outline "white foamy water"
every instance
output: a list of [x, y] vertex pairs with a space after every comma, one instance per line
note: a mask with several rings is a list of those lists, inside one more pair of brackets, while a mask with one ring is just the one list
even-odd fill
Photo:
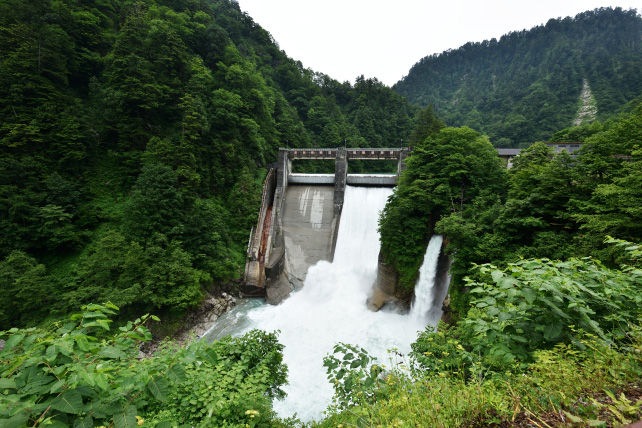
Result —
[[427, 247], [423, 262], [419, 271], [419, 276], [415, 288], [415, 299], [411, 308], [410, 316], [418, 320], [426, 323], [430, 322], [428, 315], [434, 304], [436, 287], [435, 286], [435, 280], [437, 273], [438, 261], [443, 240], [443, 235], [433, 235]]
[[[378, 216], [392, 190], [388, 188], [368, 188], [347, 186], [337, 243], [333, 263], [320, 262], [309, 268], [304, 287], [277, 306], [264, 305], [250, 310], [245, 313], [234, 313], [234, 324], [240, 327], [232, 335], [237, 336], [255, 328], [271, 331], [280, 330], [279, 341], [285, 345], [284, 360], [289, 369], [289, 384], [284, 389], [288, 395], [283, 401], [275, 401], [274, 408], [280, 416], [287, 417], [295, 413], [304, 421], [318, 420], [331, 401], [333, 390], [327, 379], [323, 358], [332, 351], [337, 341], [361, 346], [385, 365], [390, 364], [387, 350], [395, 348], [405, 355], [410, 351], [410, 344], [417, 338], [417, 332], [425, 329], [426, 323], [424, 318], [382, 311], [376, 313], [367, 309], [366, 302], [376, 276], [379, 241], [377, 230]], [[215, 335], [209, 335], [210, 340], [216, 339]]]

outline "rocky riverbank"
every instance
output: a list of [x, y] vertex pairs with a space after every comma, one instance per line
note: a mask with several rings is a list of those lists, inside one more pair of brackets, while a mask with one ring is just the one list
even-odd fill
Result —
[[[171, 333], [171, 339], [177, 342], [185, 344], [191, 340], [199, 338], [216, 323], [219, 317], [228, 312], [237, 304], [239, 297], [235, 297], [230, 293], [223, 292], [217, 295], [211, 294], [203, 301], [199, 307], [192, 310], [181, 320], [181, 327]], [[142, 359], [151, 356], [156, 350], [159, 344], [167, 335], [163, 326], [149, 326], [153, 336], [153, 340], [144, 344], [141, 348], [139, 355]]]

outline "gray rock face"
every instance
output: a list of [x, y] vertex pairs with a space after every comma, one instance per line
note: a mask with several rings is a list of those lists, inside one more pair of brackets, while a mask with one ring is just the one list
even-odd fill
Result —
[[205, 300], [199, 309], [189, 316], [186, 322], [186, 328], [177, 335], [176, 340], [187, 340], [191, 332], [198, 337], [202, 336], [217, 321], [219, 317], [231, 310], [236, 304], [236, 298], [227, 293], [223, 292], [220, 297], [210, 296]]
[[393, 266], [384, 263], [380, 252], [379, 256], [377, 277], [373, 286], [373, 290], [372, 294], [368, 299], [366, 303], [368, 308], [373, 311], [377, 311], [383, 307], [387, 302], [394, 298], [396, 288], [399, 278], [399, 274]]

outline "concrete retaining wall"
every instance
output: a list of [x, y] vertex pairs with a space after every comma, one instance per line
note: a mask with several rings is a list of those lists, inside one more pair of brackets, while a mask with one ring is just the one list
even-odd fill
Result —
[[364, 186], [387, 187], [394, 187], [397, 182], [397, 175], [375, 174], [348, 174], [347, 179], [347, 184], [351, 185]]
[[[259, 262], [259, 254], [263, 232], [263, 227], [268, 210], [273, 203], [277, 179], [275, 170], [270, 168], [263, 187], [261, 208], [259, 212], [257, 224], [252, 230], [248, 245], [245, 271], [244, 278], [244, 288], [251, 290], [255, 295], [255, 290], [251, 289], [258, 287], [262, 282], [264, 273]], [[271, 233], [268, 237], [268, 249], [269, 247], [269, 237]]]
[[290, 173], [288, 179], [289, 184], [324, 184], [333, 185], [335, 181], [335, 174], [312, 174]]

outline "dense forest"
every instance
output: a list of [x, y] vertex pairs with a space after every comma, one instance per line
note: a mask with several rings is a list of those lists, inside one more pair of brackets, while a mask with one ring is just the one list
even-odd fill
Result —
[[239, 276], [244, 263], [246, 239], [258, 212], [264, 167], [276, 161], [278, 147], [346, 146], [365, 147], [396, 146], [409, 136], [417, 109], [376, 79], [357, 78], [355, 84], [340, 83], [287, 57], [273, 39], [232, 1], [1, 0], [0, 9], [0, 183], [0, 328], [34, 325], [52, 315], [53, 319], [86, 303], [111, 300], [125, 314], [169, 310], [178, 314], [200, 302], [205, 292]]
[[642, 81], [638, 78], [642, 73], [642, 19], [635, 10], [603, 8], [581, 13], [574, 17], [551, 19], [545, 24], [526, 30], [512, 32], [496, 39], [468, 43], [458, 48], [424, 58], [412, 67], [407, 76], [395, 85], [394, 89], [412, 102], [424, 106], [432, 104], [438, 115], [450, 126], [468, 126], [487, 135], [496, 147], [526, 147], [534, 141], [548, 141], [555, 132], [568, 127], [606, 119], [618, 111], [628, 102], [642, 93]]

